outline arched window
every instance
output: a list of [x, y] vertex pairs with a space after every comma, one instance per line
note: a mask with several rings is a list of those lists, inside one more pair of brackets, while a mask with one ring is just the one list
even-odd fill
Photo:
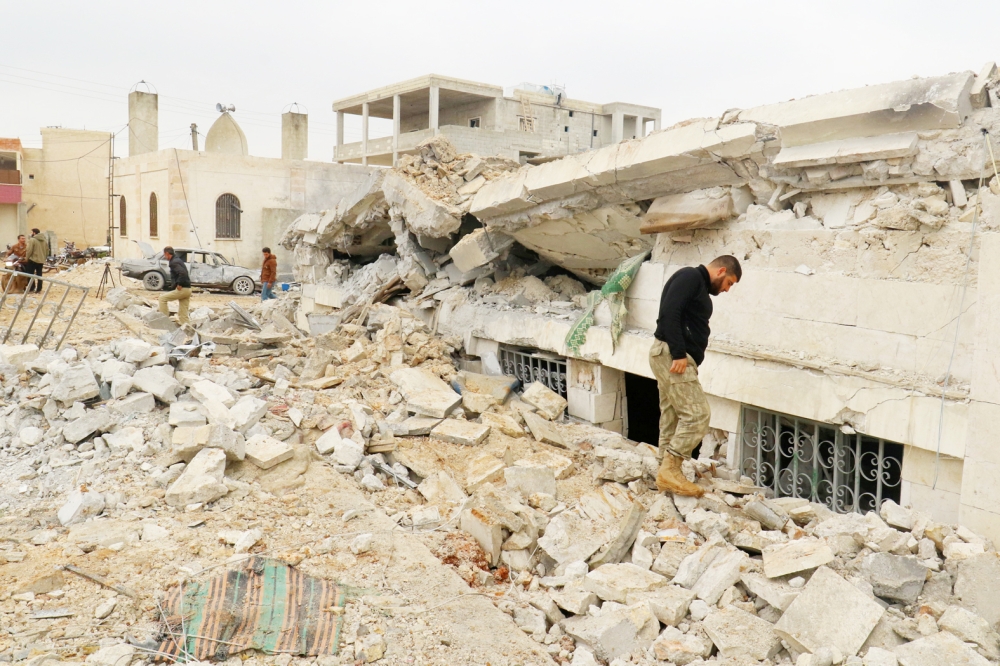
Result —
[[222, 195], [217, 199], [216, 206], [216, 238], [224, 239], [236, 239], [240, 238], [241, 209], [239, 199], [233, 194], [226, 193]]
[[149, 233], [150, 237], [158, 237], [158, 210], [157, 197], [155, 193], [151, 193], [149, 205]]
[[123, 195], [120, 199], [119, 212], [119, 236], [127, 236], [127, 224], [126, 201], [125, 197]]

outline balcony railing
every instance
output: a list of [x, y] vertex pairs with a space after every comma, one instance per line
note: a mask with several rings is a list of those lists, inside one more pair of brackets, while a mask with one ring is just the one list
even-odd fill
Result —
[[19, 185], [21, 184], [21, 175], [19, 170], [13, 169], [0, 169], [0, 184]]

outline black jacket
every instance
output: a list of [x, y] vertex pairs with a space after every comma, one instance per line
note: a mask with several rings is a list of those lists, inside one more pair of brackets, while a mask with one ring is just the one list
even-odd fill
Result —
[[702, 365], [710, 333], [709, 320], [713, 312], [713, 306], [709, 291], [711, 283], [709, 273], [704, 266], [682, 268], [672, 275], [665, 285], [662, 293], [655, 338], [668, 344], [673, 360], [690, 355], [698, 366]]
[[190, 288], [191, 284], [189, 274], [185, 263], [175, 254], [169, 262], [169, 266], [171, 281], [174, 287], [180, 286], [186, 288]]

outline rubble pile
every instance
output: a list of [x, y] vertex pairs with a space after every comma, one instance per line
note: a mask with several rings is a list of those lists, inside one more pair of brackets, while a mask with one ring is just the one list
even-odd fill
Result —
[[[10, 535], [0, 545], [0, 577], [7, 581], [0, 602], [11, 637], [0, 637], [0, 652], [19, 660], [54, 647], [53, 639], [83, 645], [104, 630], [52, 615], [37, 640], [32, 631], [48, 611], [65, 606], [66, 574], [11, 581], [8, 568], [68, 559], [91, 567], [104, 560], [150, 572], [189, 554], [210, 559], [153, 575], [162, 587], [228, 559], [266, 552], [290, 520], [297, 537], [276, 556], [307, 569], [328, 561], [390, 566], [377, 528], [336, 537], [328, 500], [305, 479], [323, 469], [368, 498], [368, 506], [340, 507], [340, 524], [382, 517], [386, 534], [414, 535], [539, 647], [535, 663], [623, 664], [982, 664], [1000, 661], [1000, 560], [992, 544], [968, 530], [935, 523], [926, 516], [886, 500], [876, 514], [840, 514], [806, 499], [779, 498], [724, 465], [725, 447], [706, 446], [710, 457], [685, 463], [686, 473], [709, 491], [701, 499], [671, 498], [655, 491], [656, 449], [565, 416], [567, 401], [544, 385], [461, 368], [461, 339], [443, 339], [407, 307], [373, 303], [359, 321], [321, 335], [303, 338], [287, 321], [295, 300], [287, 297], [238, 312], [226, 306], [206, 307], [196, 328], [164, 332], [143, 326], [155, 343], [135, 336], [43, 352], [28, 346], [2, 348], [5, 402], [0, 452], [3, 521]], [[127, 633], [106, 635], [96, 661], [143, 657], [143, 645], [163, 635], [155, 604], [117, 592], [94, 607], [94, 617], [138, 623]], [[366, 603], [348, 602], [349, 630], [341, 656], [395, 664], [403, 656], [394, 636], [369, 631], [380, 623]], [[215, 547], [199, 546], [198, 527], [227, 514]], [[108, 298], [141, 319], [145, 306], [114, 291]], [[171, 350], [194, 347], [198, 336], [204, 356], [171, 357]], [[537, 289], [575, 289], [560, 279]], [[407, 589], [396, 589], [394, 606], [406, 605]]]

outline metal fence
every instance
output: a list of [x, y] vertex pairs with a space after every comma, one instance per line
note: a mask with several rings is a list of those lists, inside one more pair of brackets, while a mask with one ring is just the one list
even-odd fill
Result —
[[[0, 301], [0, 344], [36, 344], [39, 349], [45, 349], [48, 343], [50, 349], [59, 350], [90, 289], [47, 277], [40, 277], [0, 268], [0, 275], [4, 285]], [[18, 282], [23, 282], [17, 278], [24, 278], [28, 280], [23, 293], [14, 293]], [[33, 286], [36, 281], [41, 281], [41, 291], [33, 292]]]
[[527, 384], [538, 381], [563, 397], [567, 396], [567, 366], [565, 358], [542, 352], [519, 348], [501, 346], [499, 350], [499, 362], [502, 369], [505, 374], [517, 377], [523, 384]]
[[899, 502], [903, 451], [903, 445], [857, 433], [846, 434], [837, 426], [744, 406], [742, 410], [739, 454], [742, 472], [760, 486], [771, 488], [777, 497], [796, 497], [823, 504], [832, 510], [841, 513], [855, 512], [864, 513], [878, 509], [887, 498]]

